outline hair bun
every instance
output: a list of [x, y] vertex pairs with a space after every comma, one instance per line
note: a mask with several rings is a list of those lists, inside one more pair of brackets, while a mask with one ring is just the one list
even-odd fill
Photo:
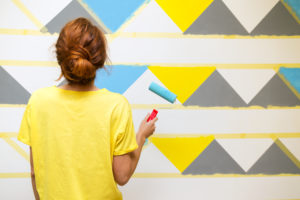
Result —
[[62, 74], [70, 83], [86, 84], [89, 83], [95, 79], [96, 75], [96, 70], [104, 67], [104, 64], [107, 57], [106, 48], [106, 40], [104, 34], [95, 26], [91, 24], [91, 22], [84, 18], [78, 18], [66, 24], [62, 30], [58, 38], [56, 45], [56, 50], [57, 58], [58, 62], [61, 67], [62, 71], [61, 78]]
[[65, 61], [66, 65], [70, 67], [69, 74], [70, 77], [73, 82], [78, 83], [82, 83], [82, 84], [86, 83], [95, 78], [96, 73], [96, 69], [92, 63], [90, 61], [90, 55], [88, 51], [83, 47], [79, 45], [77, 45], [70, 49], [68, 54], [70, 55], [65, 59]]

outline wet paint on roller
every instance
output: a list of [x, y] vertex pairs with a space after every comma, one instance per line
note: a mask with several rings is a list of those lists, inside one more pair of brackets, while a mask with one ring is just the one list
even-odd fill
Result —
[[149, 90], [160, 96], [170, 102], [170, 103], [174, 103], [176, 99], [177, 95], [176, 95], [170, 91], [163, 87], [153, 82], [152, 82], [149, 87]]

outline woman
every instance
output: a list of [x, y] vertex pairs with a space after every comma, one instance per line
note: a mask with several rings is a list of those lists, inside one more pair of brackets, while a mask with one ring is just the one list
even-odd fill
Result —
[[23, 143], [30, 145], [30, 154], [32, 183], [36, 199], [55, 200], [120, 200], [122, 196], [116, 184], [123, 185], [127, 183], [136, 168], [145, 139], [154, 133], [156, 118], [147, 123], [148, 114], [142, 122], [135, 136], [131, 111], [129, 103], [122, 95], [110, 92], [105, 89], [98, 89], [94, 84], [97, 69], [103, 68], [107, 57], [106, 48], [106, 41], [102, 32], [85, 18], [78, 18], [65, 25], [60, 34], [56, 44], [57, 59], [62, 71], [60, 78], [63, 76], [68, 80], [68, 84], [58, 87], [54, 86], [37, 90], [32, 95], [25, 110], [18, 138]]

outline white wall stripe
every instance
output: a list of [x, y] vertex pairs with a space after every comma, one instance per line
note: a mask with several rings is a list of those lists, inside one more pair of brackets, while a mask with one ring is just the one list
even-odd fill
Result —
[[[118, 37], [109, 44], [110, 53], [110, 58], [113, 63], [137, 63], [141, 64], [154, 63], [179, 63], [191, 64], [196, 63], [203, 64], [210, 63], [221, 64], [225, 63], [236, 64], [241, 64], [246, 63], [251, 64], [296, 63], [300, 63], [300, 38], [282, 39], [217, 39], [213, 38], [209, 39], [193, 38], [136, 38]], [[50, 48], [56, 43], [57, 35], [45, 36], [15, 35], [0, 35], [0, 43], [3, 45], [0, 49], [0, 60], [20, 60], [43, 61], [55, 61], [54, 48]], [[2, 48], [6, 46], [11, 48]]]
[[1, 190], [0, 195], [0, 199], [7, 200], [17, 200], [22, 199], [27, 200], [31, 200], [35, 199], [34, 196], [32, 188], [31, 179], [29, 178], [19, 178], [1, 179], [0, 177], [0, 186]]
[[[179, 133], [182, 134], [191, 134], [195, 133], [202, 134], [234, 134], [249, 133], [247, 134], [256, 133], [300, 133], [300, 123], [299, 119], [300, 113], [300, 109], [265, 109], [236, 110], [238, 109], [230, 110], [182, 110], [178, 109], [174, 110], [170, 109], [163, 109], [159, 111], [156, 132], [162, 134], [168, 133], [175, 134]], [[0, 132], [18, 132], [21, 121], [25, 108], [19, 107], [0, 107]], [[136, 130], [137, 130], [141, 121], [147, 113], [152, 111], [149, 109], [133, 109], [133, 118]]]
[[296, 63], [300, 62], [300, 39], [209, 39], [187, 38], [127, 38], [119, 37], [112, 41], [110, 45], [111, 58], [112, 62], [135, 63], [217, 63], [276, 63]]
[[[300, 122], [299, 118], [300, 114], [300, 109], [290, 109], [282, 110], [270, 109], [262, 110], [264, 109], [238, 110], [184, 110], [172, 110], [165, 109], [163, 110], [159, 110], [158, 117], [159, 119], [156, 124], [156, 132], [161, 133], [190, 133], [213, 134], [225, 134], [229, 133], [233, 134], [238, 133], [295, 133], [300, 131]], [[135, 109], [134, 108], [133, 113], [134, 124], [138, 125], [141, 120], [151, 110]]]
[[120, 188], [125, 199], [162, 200], [170, 199], [175, 200], [190, 199], [188, 200], [203, 199], [220, 199], [224, 200], [241, 199], [245, 200], [262, 199], [298, 199], [300, 195], [299, 184], [300, 180], [300, 176], [292, 177], [262, 177], [218, 178], [134, 178], [126, 185]]
[[0, 60], [14, 60], [47, 61], [56, 61], [54, 51], [55, 49], [53, 48], [57, 38], [57, 36], [34, 36], [26, 35], [28, 36], [18, 35], [0, 35], [0, 42], [1, 46], [0, 51]]

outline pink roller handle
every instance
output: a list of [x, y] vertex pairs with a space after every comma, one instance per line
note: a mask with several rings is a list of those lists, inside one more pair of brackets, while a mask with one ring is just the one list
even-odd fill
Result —
[[153, 110], [148, 119], [147, 120], [148, 123], [149, 121], [154, 119], [156, 116], [158, 112], [157, 110], [153, 109]]

